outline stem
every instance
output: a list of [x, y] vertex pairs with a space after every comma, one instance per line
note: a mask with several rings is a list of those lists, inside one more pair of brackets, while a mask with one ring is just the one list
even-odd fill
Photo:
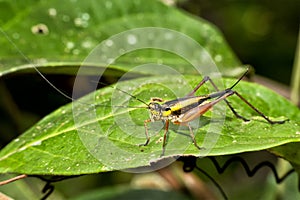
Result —
[[300, 28], [299, 26], [298, 38], [298, 42], [297, 44], [295, 56], [295, 60], [292, 74], [291, 91], [291, 101], [296, 105], [300, 106]]
[[5, 185], [12, 182], [22, 179], [27, 177], [27, 175], [25, 174], [23, 174], [9, 179], [7, 180], [5, 180], [0, 182], [0, 186]]

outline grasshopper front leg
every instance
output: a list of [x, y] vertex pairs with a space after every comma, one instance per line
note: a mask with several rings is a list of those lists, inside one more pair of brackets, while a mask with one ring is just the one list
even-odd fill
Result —
[[[163, 137], [162, 152], [161, 156], [163, 156], [165, 153], [165, 148], [167, 143], [168, 135], [169, 124], [169, 120], [166, 120], [165, 123], [165, 129]], [[147, 146], [149, 144], [150, 140], [150, 138], [148, 132], [148, 128], [147, 124], [152, 121], [150, 120], [152, 119], [148, 119], [144, 121], [144, 125], [146, 138], [146, 142], [143, 144], [138, 145], [141, 146]]]

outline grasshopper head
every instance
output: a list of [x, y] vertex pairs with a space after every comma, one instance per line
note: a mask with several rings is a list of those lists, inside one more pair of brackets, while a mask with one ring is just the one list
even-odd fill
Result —
[[162, 114], [163, 110], [161, 105], [160, 104], [155, 102], [152, 102], [149, 104], [150, 116], [151, 121], [157, 121], [162, 120]]

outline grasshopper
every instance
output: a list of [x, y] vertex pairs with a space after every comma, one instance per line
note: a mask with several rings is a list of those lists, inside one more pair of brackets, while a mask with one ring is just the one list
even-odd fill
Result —
[[[190, 132], [190, 136], [195, 147], [200, 150], [204, 148], [198, 146], [195, 136], [191, 127], [190, 122], [201, 116], [209, 110], [216, 104], [223, 100], [225, 102], [236, 117], [244, 121], [248, 121], [250, 120], [238, 114], [228, 101], [227, 98], [235, 94], [244, 102], [258, 114], [262, 117], [270, 124], [282, 124], [287, 120], [277, 121], [273, 121], [256, 108], [242, 96], [238, 92], [232, 89], [248, 74], [248, 69], [231, 87], [220, 91], [216, 85], [209, 76], [205, 76], [201, 82], [189, 93], [186, 96], [165, 102], [162, 98], [151, 98], [150, 104], [147, 104], [136, 97], [134, 98], [142, 102], [147, 105], [147, 108], [150, 112], [150, 118], [144, 121], [145, 132], [146, 138], [146, 142], [139, 146], [146, 146], [150, 143], [150, 138], [148, 132], [148, 123], [158, 121], [164, 121], [164, 131], [162, 147], [163, 149], [161, 155], [164, 155], [167, 141], [167, 136], [170, 122], [174, 124], [188, 127]], [[195, 96], [194, 95], [201, 86], [206, 82], [210, 82], [216, 91], [216, 92], [210, 94]]]

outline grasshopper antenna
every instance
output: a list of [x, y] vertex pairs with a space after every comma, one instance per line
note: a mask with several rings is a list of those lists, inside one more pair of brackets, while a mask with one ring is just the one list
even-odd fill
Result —
[[232, 85], [229, 89], [231, 90], [232, 89], [246, 76], [249, 71], [249, 68], [247, 68], [246, 72]]
[[[125, 91], [120, 89], [120, 88], [109, 86], [115, 89], [128, 95], [138, 101], [146, 105], [147, 107], [148, 108], [149, 108], [149, 104], [148, 104], [144, 101], [141, 99], [140, 99], [137, 97]], [[107, 86], [108, 86], [108, 85], [102, 82], [97, 82], [97, 84], [101, 84]], [[93, 81], [91, 82], [95, 82], [97, 81]]]
[[118, 88], [114, 88], [128, 95], [138, 101], [139, 101], [147, 106], [148, 109], [149, 107], [149, 105], [144, 101], [129, 93]]
[[[0, 27], [0, 31], [14, 48], [27, 62], [31, 64], [33, 68], [42, 78], [43, 79], [55, 90], [60, 94], [66, 98], [72, 101], [76, 101], [77, 100], [73, 98], [68, 95], [58, 88], [52, 83], [48, 80], [42, 72], [40, 72], [36, 65], [25, 55], [11, 39], [4, 30]], [[147, 106], [148, 109], [149, 105], [147, 103], [140, 99], [132, 95], [127, 92], [117, 88], [114, 88], [130, 96], [138, 101], [139, 101]], [[103, 84], [103, 83], [101, 84], [106, 85], [108, 84]], [[119, 106], [117, 107], [121, 107], [123, 106]]]
[[0, 26], [0, 30], [5, 37], [10, 43], [14, 48], [26, 61], [32, 65], [34, 69], [45, 81], [59, 93], [65, 97], [66, 98], [72, 101], [75, 101], [75, 99], [69, 96], [65, 93], [59, 89], [44, 76], [37, 68], [35, 64], [33, 64], [31, 60], [25, 55], [24, 54], [11, 39], [3, 30]]

